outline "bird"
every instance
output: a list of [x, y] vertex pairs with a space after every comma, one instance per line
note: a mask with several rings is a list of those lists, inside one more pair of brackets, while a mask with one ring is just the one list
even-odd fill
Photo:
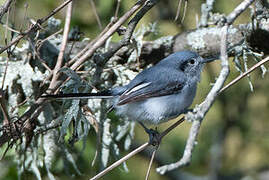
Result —
[[148, 134], [152, 133], [144, 124], [158, 125], [173, 119], [186, 112], [192, 103], [196, 93], [197, 85], [200, 80], [201, 72], [205, 63], [212, 61], [214, 59], [204, 59], [195, 52], [193, 51], [180, 51], [172, 54], [163, 59], [153, 66], [150, 67], [137, 74], [135, 78], [131, 80], [128, 84], [122, 86], [114, 87], [110, 89], [94, 93], [82, 93], [60, 94], [47, 94], [42, 96], [42, 98], [69, 99], [78, 99], [85, 98], [92, 99], [94, 98], [109, 99], [112, 105], [111, 106], [119, 117], [128, 117], [128, 120], [139, 122]]

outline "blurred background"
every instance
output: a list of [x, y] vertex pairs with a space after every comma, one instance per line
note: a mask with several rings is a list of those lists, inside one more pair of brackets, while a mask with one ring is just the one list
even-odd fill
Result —
[[[269, 140], [269, 129], [268, 118], [269, 78], [267, 74], [262, 79], [261, 70], [255, 70], [250, 77], [255, 91], [251, 92], [247, 78], [243, 79], [222, 93], [217, 99], [203, 121], [191, 162], [189, 166], [174, 171], [163, 176], [156, 173], [155, 168], [162, 165], [178, 161], [182, 155], [191, 123], [185, 122], [174, 130], [163, 139], [151, 172], [150, 179], [160, 180], [175, 179], [184, 176], [196, 180], [205, 178], [212, 179], [269, 179]], [[196, 17], [200, 17], [201, 0], [189, 0], [185, 19], [183, 24], [174, 21], [176, 14], [178, 1], [167, 0], [159, 3], [143, 17], [138, 26], [156, 22], [158, 27], [158, 34], [149, 36], [147, 40], [153, 40], [163, 36], [175, 35], [184, 31], [196, 28]], [[57, 179], [88, 179], [96, 174], [96, 169], [90, 165], [95, 156], [96, 142], [96, 135], [92, 129], [88, 136], [85, 149], [75, 159], [82, 176], [77, 176], [73, 170], [64, 169], [62, 160], [54, 162], [52, 170]], [[45, 16], [63, 1], [45, 0], [21, 0], [16, 2], [16, 8], [11, 18], [15, 29], [28, 29], [28, 18], [37, 19]], [[74, 1], [71, 26], [78, 26], [85, 36], [93, 40], [101, 31], [95, 17], [89, 0]], [[154, 150], [150, 148], [145, 152], [141, 153], [127, 161], [129, 172], [125, 172], [122, 167], [118, 167], [106, 175], [103, 179], [144, 179], [149, 162], [149, 154]], [[207, 65], [204, 69], [195, 100], [192, 107], [203, 101], [219, 73], [221, 63], [215, 62]], [[13, 148], [0, 163], [0, 179], [17, 179], [18, 175], [15, 160], [16, 152]], [[99, 0], [94, 2], [101, 21], [101, 28], [105, 27], [110, 21], [115, 12], [117, 0]], [[231, 1], [219, 0], [215, 2], [213, 12], [229, 14], [241, 1], [237, 0]], [[132, 149], [147, 141], [147, 137], [142, 128], [136, 126]], [[120, 1], [119, 17], [125, 13], [137, 0]], [[235, 24], [250, 23], [249, 9], [236, 20]], [[229, 82], [240, 74], [235, 68], [234, 64], [230, 61], [231, 72], [227, 82]], [[37, 179], [31, 172], [22, 174], [22, 179]], [[64, 21], [65, 9], [53, 16]], [[173, 121], [158, 126], [158, 131], [164, 131]], [[75, 144], [74, 151], [81, 151], [82, 141]], [[2, 45], [4, 28], [0, 26], [0, 40]], [[112, 40], [117, 42], [121, 37], [114, 35]], [[129, 153], [121, 149], [121, 156]], [[44, 179], [49, 179], [43, 169]], [[249, 67], [256, 62], [249, 60]], [[110, 163], [116, 160], [111, 158]], [[1, 5], [5, 0], [0, 0]], [[3, 147], [1, 154], [5, 151]]]

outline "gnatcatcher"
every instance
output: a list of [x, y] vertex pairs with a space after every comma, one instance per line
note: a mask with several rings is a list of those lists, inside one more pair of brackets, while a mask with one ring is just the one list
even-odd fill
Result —
[[144, 70], [140, 73], [128, 84], [124, 86], [112, 88], [112, 89], [95, 93], [83, 93], [63, 94], [47, 95], [41, 96], [47, 98], [75, 99], [84, 98], [105, 98], [112, 99], [112, 106], [115, 110], [117, 115], [123, 116], [127, 116], [129, 120], [138, 121], [145, 129], [147, 133], [149, 131], [142, 123], [157, 124], [162, 123], [175, 118], [186, 111], [192, 103], [196, 93], [197, 83], [200, 79], [200, 76], [204, 63], [211, 61], [215, 59], [204, 59], [194, 52], [190, 51], [180, 51], [172, 54], [165, 58], [155, 65], [149, 68]]

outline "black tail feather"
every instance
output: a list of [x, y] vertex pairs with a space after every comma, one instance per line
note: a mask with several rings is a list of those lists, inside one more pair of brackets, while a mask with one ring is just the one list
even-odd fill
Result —
[[111, 94], [111, 91], [107, 90], [109, 91], [103, 91], [95, 93], [76, 93], [60, 94], [52, 94], [42, 95], [41, 98], [45, 98], [62, 99], [104, 99], [111, 98], [115, 97]]

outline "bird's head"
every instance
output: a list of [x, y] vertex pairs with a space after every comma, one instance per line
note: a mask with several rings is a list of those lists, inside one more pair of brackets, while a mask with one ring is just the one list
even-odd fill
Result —
[[202, 68], [205, 63], [210, 62], [215, 59], [204, 59], [195, 52], [191, 51], [181, 51], [172, 54], [165, 58], [161, 63], [161, 64], [166, 65], [172, 67], [177, 70], [183, 72], [185, 75], [194, 80], [199, 81]]

